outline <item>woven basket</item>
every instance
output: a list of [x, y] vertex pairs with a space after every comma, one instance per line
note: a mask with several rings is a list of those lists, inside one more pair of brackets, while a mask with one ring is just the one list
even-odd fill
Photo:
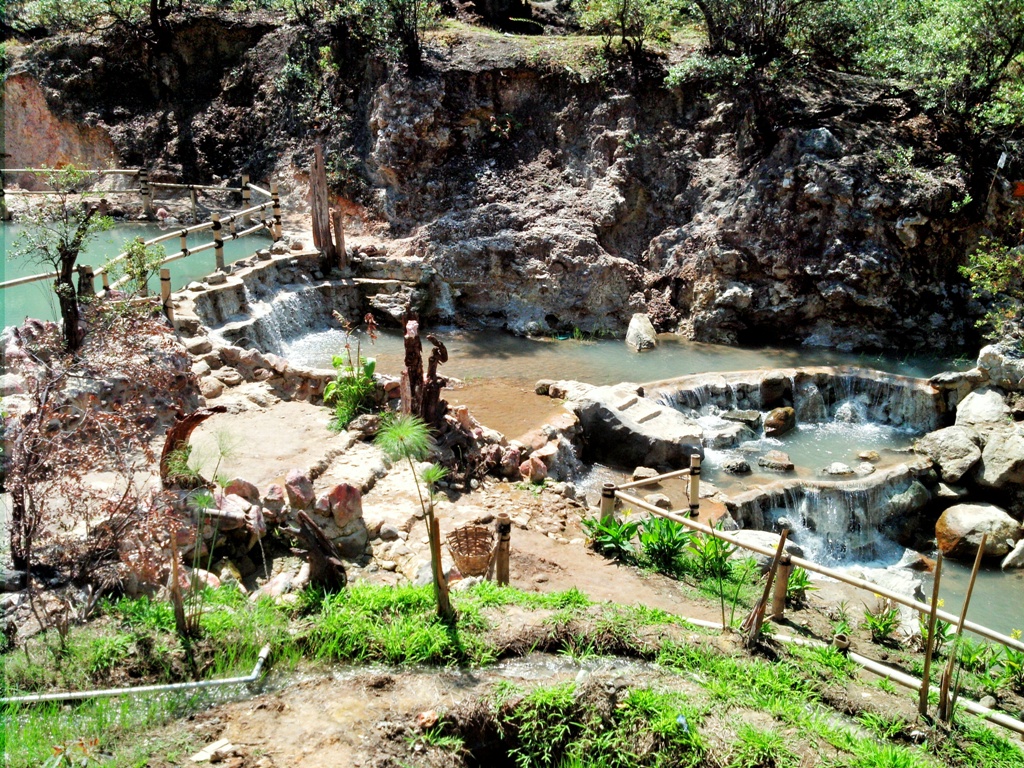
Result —
[[495, 548], [495, 534], [491, 528], [479, 525], [467, 525], [456, 529], [448, 534], [446, 541], [458, 570], [465, 576], [482, 576], [487, 573]]

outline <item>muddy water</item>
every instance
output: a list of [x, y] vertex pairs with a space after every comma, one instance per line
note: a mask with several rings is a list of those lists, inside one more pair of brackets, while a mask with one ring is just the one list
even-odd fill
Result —
[[[50, 321], [59, 317], [55, 296], [48, 280], [0, 291], [3, 326], [20, 324], [27, 316]], [[150, 239], [168, 232], [154, 224], [120, 224], [109, 230], [97, 234], [80, 257], [78, 263], [99, 266], [124, 250], [125, 241], [140, 237]], [[49, 267], [28, 258], [14, 258], [9, 256], [17, 246], [18, 238], [24, 227], [14, 224], [0, 224], [0, 282], [48, 271]], [[180, 289], [190, 281], [201, 278], [215, 270], [215, 252], [211, 249], [169, 264], [173, 290]], [[260, 237], [249, 237], [225, 242], [225, 261], [229, 263], [248, 256], [269, 244], [269, 239]], [[208, 242], [211, 238], [209, 231], [189, 237], [190, 246]], [[177, 250], [179, 241], [175, 239], [164, 244], [168, 254]], [[159, 294], [159, 278], [152, 278], [150, 286], [151, 292]]]

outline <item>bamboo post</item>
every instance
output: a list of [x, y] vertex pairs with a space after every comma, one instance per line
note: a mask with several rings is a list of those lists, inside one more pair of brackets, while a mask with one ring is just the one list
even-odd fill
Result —
[[434, 581], [438, 606], [438, 612], [441, 617], [447, 619], [453, 616], [447, 581], [443, 572], [441, 551], [439, 522], [436, 517], [431, 514], [429, 520], [431, 533], [430, 537], [431, 557], [434, 574]]
[[93, 267], [86, 265], [79, 265], [78, 268], [79, 277], [78, 296], [95, 296], [94, 271]]
[[[248, 209], [251, 205], [251, 191], [249, 186], [250, 178], [246, 173], [241, 176], [241, 190], [243, 205], [242, 204], [243, 210]], [[243, 228], [248, 226], [250, 221], [249, 215], [247, 213], [242, 220]]]
[[690, 458], [690, 474], [689, 491], [688, 489], [690, 515], [695, 518], [698, 516], [699, 508], [699, 494], [700, 472], [701, 458], [699, 454], [692, 454]]
[[180, 249], [181, 253], [187, 256], [188, 255], [187, 240], [188, 230], [183, 228], [180, 232]]
[[781, 558], [773, 594], [772, 607], [772, 619], [776, 621], [781, 621], [784, 617], [789, 581], [793, 568], [790, 555], [784, 552]]
[[161, 301], [163, 311], [169, 322], [174, 322], [174, 314], [173, 305], [171, 299], [171, 286], [170, 269], [164, 268], [160, 270], [160, 279]]
[[3, 185], [3, 180], [0, 176], [0, 221], [6, 221], [8, 218], [8, 214], [5, 200], [6, 194]]
[[918, 711], [921, 716], [927, 715], [928, 697], [930, 686], [930, 669], [934, 647], [934, 634], [936, 625], [939, 590], [941, 578], [942, 556], [941, 549], [937, 555], [932, 597], [930, 605], [930, 609], [925, 650], [924, 666], [922, 674], [922, 686], [920, 691]]
[[153, 206], [152, 191], [149, 182], [149, 174], [147, 169], [144, 168], [139, 170], [140, 191], [143, 207], [143, 212], [146, 217], [152, 217], [153, 213]]
[[965, 598], [964, 605], [957, 626], [952, 648], [940, 682], [939, 706], [938, 715], [940, 720], [947, 722], [951, 719], [952, 715], [953, 702], [950, 698], [950, 688], [952, 681], [953, 669], [957, 659], [957, 651], [976, 579], [984, 553], [988, 534], [986, 533], [982, 535]]
[[[745, 643], [749, 648], [754, 644], [760, 632], [763, 621], [764, 614], [775, 577], [783, 554], [789, 531], [788, 529], [783, 529], [771, 566], [768, 572], [765, 587], [762, 595], [749, 616], [744, 621], [740, 628], [749, 632]], [[723, 611], [723, 626], [724, 624], [724, 608]]]
[[347, 269], [348, 265], [348, 260], [342, 218], [342, 213], [339, 209], [332, 212], [332, 220], [334, 225], [335, 239], [335, 245], [337, 253], [337, 264], [339, 269], [343, 271]]
[[509, 571], [511, 520], [507, 513], [499, 513], [496, 522], [496, 526], [498, 534], [498, 543], [495, 557], [496, 561], [496, 580], [499, 585], [509, 585]]
[[216, 269], [223, 271], [225, 266], [224, 255], [224, 242], [221, 235], [221, 231], [222, 227], [219, 213], [212, 213], [210, 217], [213, 224], [212, 230], [214, 241], [216, 265]]
[[279, 241], [282, 235], [281, 226], [281, 208], [278, 182], [271, 182], [271, 194], [273, 206], [273, 215], [274, 221], [272, 227], [272, 237], [275, 242]]
[[110, 284], [108, 271], [105, 268], [101, 275], [101, 278], [104, 291], [106, 292], [110, 290]]
[[191, 214], [194, 222], [197, 218], [198, 213], [197, 210], [197, 204], [198, 206], [196, 187], [190, 185], [189, 189], [191, 209]]
[[614, 514], [616, 486], [612, 483], [604, 483], [602, 487], [600, 505], [600, 517], [602, 524], [610, 522]]

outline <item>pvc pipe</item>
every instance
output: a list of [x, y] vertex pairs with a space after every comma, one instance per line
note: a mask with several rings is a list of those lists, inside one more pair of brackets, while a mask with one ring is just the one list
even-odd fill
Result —
[[[799, 557], [791, 556], [791, 563], [806, 570], [824, 575], [839, 581], [874, 593], [911, 608], [923, 614], [930, 613], [930, 606], [878, 585], [848, 575]], [[736, 546], [771, 557], [775, 554], [773, 549], [738, 540], [729, 534], [673, 512], [667, 512], [632, 495], [617, 491], [616, 496], [627, 503], [656, 515], [670, 519], [696, 531], [714, 536]], [[964, 628], [976, 634], [1024, 653], [1024, 642], [970, 621], [964, 621]], [[938, 609], [935, 613], [939, 618], [952, 624], [958, 623], [960, 617]]]
[[30, 704], [51, 701], [64, 701], [111, 697], [130, 694], [194, 690], [236, 684], [246, 684], [254, 682], [258, 679], [270, 651], [270, 644], [262, 647], [252, 673], [249, 676], [171, 684], [119, 688], [94, 691], [68, 692], [45, 694], [36, 694], [0, 699], [0, 705], [15, 704]]
[[[921, 690], [923, 682], [912, 676], [849, 650], [847, 656], [866, 669], [880, 676], [917, 691]], [[969, 712], [1017, 733], [1024, 735], [1024, 722], [1003, 714], [969, 700], [959, 700], [960, 704]], [[825, 647], [824, 643], [806, 638], [772, 635], [773, 639], [786, 643], [815, 647]], [[938, 686], [929, 686], [929, 691], [939, 693]]]

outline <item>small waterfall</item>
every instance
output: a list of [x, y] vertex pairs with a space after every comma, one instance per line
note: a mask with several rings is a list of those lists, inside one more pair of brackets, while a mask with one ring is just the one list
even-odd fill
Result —
[[331, 306], [318, 287], [304, 277], [300, 285], [293, 284], [276, 291], [266, 298], [252, 291], [249, 286], [245, 285], [245, 298], [253, 321], [244, 328], [238, 328], [233, 341], [238, 344], [244, 338], [249, 344], [267, 352], [282, 354], [289, 340], [315, 329], [328, 327], [332, 323]]
[[803, 382], [799, 387], [794, 386], [796, 415], [798, 423], [818, 423], [828, 420], [828, 412], [824, 397], [819, 388], [813, 381]]

